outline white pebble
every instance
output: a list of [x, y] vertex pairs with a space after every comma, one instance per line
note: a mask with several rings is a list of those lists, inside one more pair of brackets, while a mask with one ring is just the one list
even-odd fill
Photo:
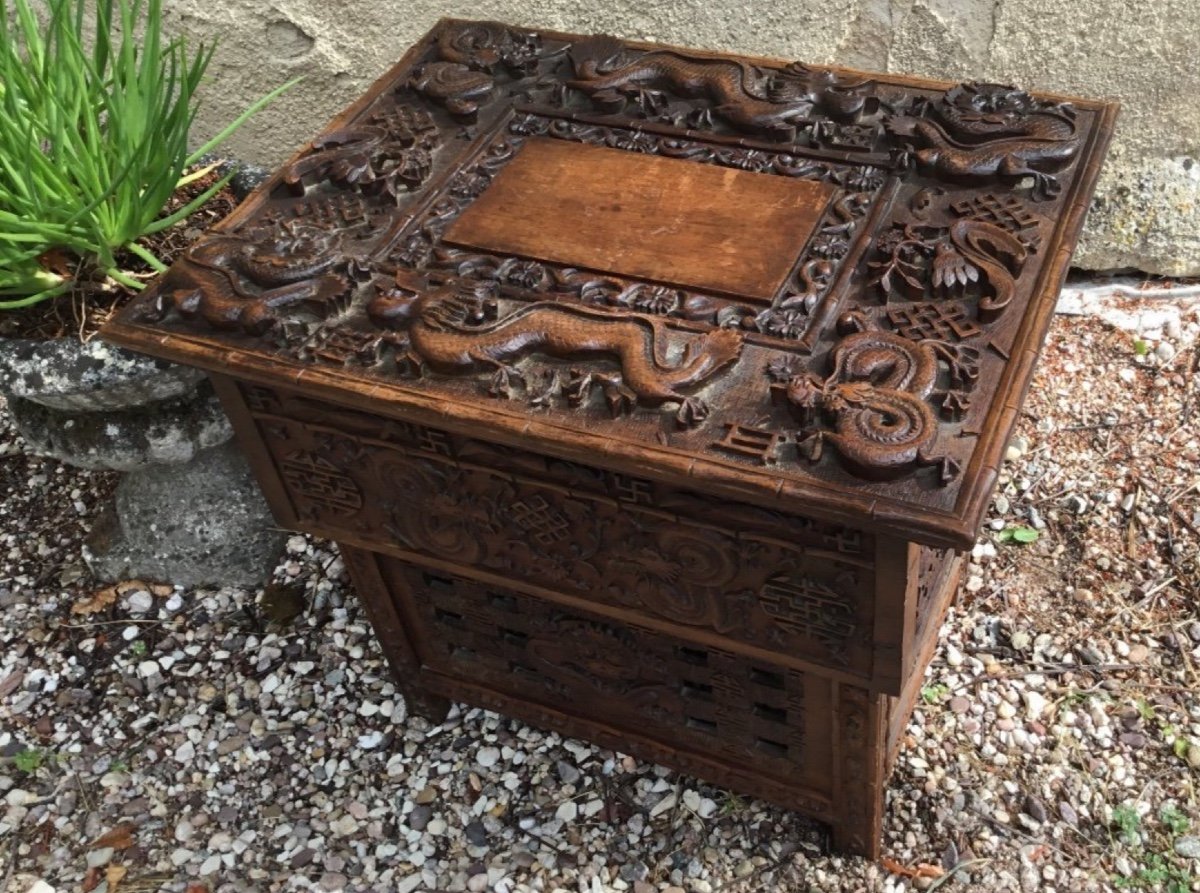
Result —
[[476, 755], [476, 761], [481, 768], [489, 768], [495, 765], [499, 760], [501, 756], [500, 749], [493, 747], [481, 747]]

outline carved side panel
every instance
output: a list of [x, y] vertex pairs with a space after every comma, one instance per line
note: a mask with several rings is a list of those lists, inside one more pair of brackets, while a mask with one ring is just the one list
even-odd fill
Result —
[[926, 635], [932, 632], [931, 625], [937, 622], [942, 612], [944, 598], [952, 597], [952, 593], [945, 593], [943, 584], [952, 564], [954, 557], [953, 551], [920, 546], [917, 570], [916, 587], [916, 642], [924, 642]]
[[476, 441], [421, 426], [386, 420], [254, 386], [244, 386], [247, 401], [297, 514], [311, 529], [336, 538], [345, 534], [379, 543], [380, 547], [479, 570], [595, 604], [623, 617], [633, 612], [867, 678], [875, 671], [872, 640], [874, 578], [871, 539], [856, 530], [707, 498], [628, 476]]
[[[565, 610], [511, 590], [479, 584], [460, 577], [423, 570], [395, 560], [383, 560], [394, 589], [409, 598], [420, 621], [427, 666], [435, 672], [470, 680], [509, 695], [627, 728], [685, 750], [706, 754], [735, 765], [752, 762], [761, 775], [825, 786], [830, 766], [810, 759], [808, 735], [829, 736], [827, 721], [810, 722], [805, 700], [807, 678], [803, 673], [589, 614]], [[824, 755], [828, 748], [820, 745], [811, 752]]]

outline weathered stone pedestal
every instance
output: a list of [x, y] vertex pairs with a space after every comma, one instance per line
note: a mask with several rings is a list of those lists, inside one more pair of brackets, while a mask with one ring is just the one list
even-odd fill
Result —
[[0, 393], [4, 393], [15, 425], [33, 451], [82, 468], [125, 472], [113, 505], [100, 517], [84, 555], [96, 576], [108, 580], [141, 577], [185, 585], [259, 586], [282, 550], [284, 534], [276, 526], [243, 457], [231, 441], [232, 430], [209, 384], [198, 371], [123, 351], [103, 343], [64, 339], [46, 342], [0, 340]]

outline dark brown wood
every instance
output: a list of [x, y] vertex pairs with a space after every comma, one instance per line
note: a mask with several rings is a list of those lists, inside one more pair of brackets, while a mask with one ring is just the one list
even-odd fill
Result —
[[1114, 126], [1115, 105], [977, 83], [958, 85], [472, 22], [445, 21], [105, 329], [114, 343], [208, 369], [280, 524], [336, 539], [411, 708], [437, 719], [455, 697], [644, 756], [830, 821], [839, 847], [877, 854], [884, 786], [958, 579], [959, 553], [975, 539]]

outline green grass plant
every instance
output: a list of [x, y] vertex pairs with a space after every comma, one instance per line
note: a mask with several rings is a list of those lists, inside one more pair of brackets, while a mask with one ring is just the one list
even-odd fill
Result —
[[[0, 0], [0, 310], [27, 306], [70, 289], [70, 276], [44, 261], [50, 252], [66, 252], [76, 261], [134, 290], [143, 284], [118, 265], [117, 254], [127, 250], [157, 271], [163, 263], [136, 241], [183, 220], [226, 185], [230, 172], [181, 208], [160, 217], [176, 189], [209, 170], [187, 173], [263, 106], [296, 82], [288, 82], [250, 105], [217, 135], [192, 151], [188, 136], [198, 108], [196, 95], [212, 57], [213, 47], [200, 45], [193, 54], [181, 38], [163, 39], [161, 0], [50, 0], [40, 21], [31, 0]], [[93, 6], [91, 37], [85, 39], [85, 6]]]

